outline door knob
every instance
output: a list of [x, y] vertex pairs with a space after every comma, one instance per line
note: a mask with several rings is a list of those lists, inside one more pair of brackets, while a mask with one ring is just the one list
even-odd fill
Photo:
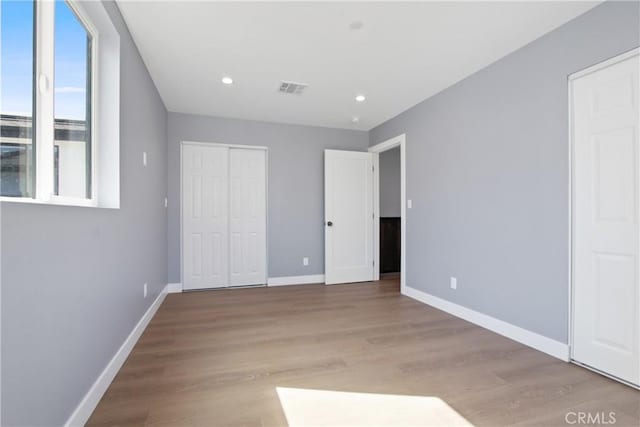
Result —
[[328, 221], [327, 224], [327, 226], [331, 227], [333, 225], [332, 221]]

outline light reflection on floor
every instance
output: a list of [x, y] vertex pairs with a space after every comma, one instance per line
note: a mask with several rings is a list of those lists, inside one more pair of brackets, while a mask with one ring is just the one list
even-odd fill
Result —
[[290, 427], [327, 426], [339, 427], [356, 426], [464, 426], [468, 427], [472, 425], [440, 398], [428, 396], [395, 395], [308, 389], [277, 387], [276, 389], [282, 407]]

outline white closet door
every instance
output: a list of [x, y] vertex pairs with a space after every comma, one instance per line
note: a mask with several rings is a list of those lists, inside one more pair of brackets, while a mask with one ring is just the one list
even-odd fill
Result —
[[640, 252], [639, 231], [640, 161], [638, 91], [638, 55], [597, 70], [572, 81], [573, 105], [574, 165], [574, 297], [573, 358], [577, 361], [634, 384], [640, 384]]
[[182, 211], [183, 289], [190, 290], [223, 287], [228, 286], [228, 148], [221, 147], [183, 144], [182, 149]]
[[367, 152], [356, 152], [325, 149], [325, 284], [332, 284], [369, 281], [373, 280], [373, 183], [372, 154]]
[[266, 284], [266, 151], [256, 149], [238, 149], [232, 148], [229, 155], [230, 163], [230, 220], [229, 224], [230, 238], [230, 286], [240, 286]]

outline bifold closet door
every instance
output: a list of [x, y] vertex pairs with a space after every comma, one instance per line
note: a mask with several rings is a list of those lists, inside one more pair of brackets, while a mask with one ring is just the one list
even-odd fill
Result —
[[574, 249], [573, 332], [572, 358], [576, 361], [633, 384], [640, 385], [640, 231], [639, 227], [640, 171], [639, 81], [638, 70], [640, 64], [637, 54], [602, 67], [572, 80], [574, 204], [573, 215]]
[[183, 144], [182, 149], [182, 222], [183, 277], [183, 289], [190, 290], [224, 287], [228, 286], [228, 191], [229, 185], [228, 178], [229, 148], [223, 147]]
[[266, 156], [266, 151], [255, 149], [238, 149], [232, 148], [229, 153], [230, 201], [229, 229], [230, 259], [229, 280], [230, 286], [240, 286], [266, 284]]

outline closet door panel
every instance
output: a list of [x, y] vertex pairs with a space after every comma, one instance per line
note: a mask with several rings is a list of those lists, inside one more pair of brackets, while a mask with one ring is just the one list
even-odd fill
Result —
[[182, 232], [183, 289], [190, 290], [224, 287], [228, 286], [228, 152], [228, 148], [223, 147], [183, 144], [182, 149]]
[[574, 285], [573, 290], [573, 336], [572, 357], [576, 361], [633, 384], [640, 385], [640, 165], [639, 75], [640, 60], [636, 55], [572, 80], [573, 144], [573, 258]]
[[249, 149], [238, 149], [232, 148], [229, 153], [230, 201], [229, 230], [230, 236], [230, 286], [238, 286], [266, 284], [266, 154], [265, 150]]

